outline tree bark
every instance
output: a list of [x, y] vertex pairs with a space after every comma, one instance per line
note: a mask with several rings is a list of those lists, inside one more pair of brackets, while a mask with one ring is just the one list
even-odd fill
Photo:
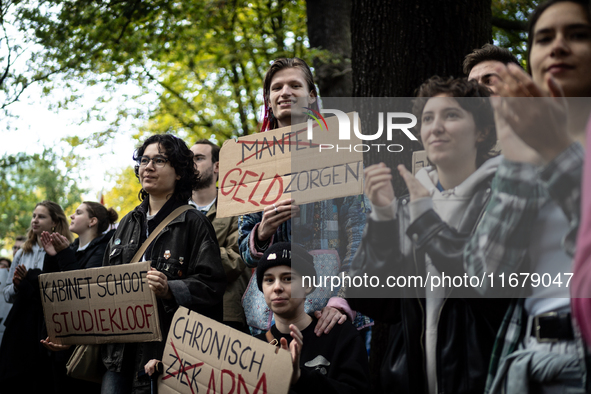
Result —
[[[491, 0], [443, 0], [439, 1], [425, 0], [353, 0], [351, 18], [353, 93], [354, 97], [413, 97], [415, 90], [427, 79], [434, 75], [462, 77], [462, 61], [467, 54], [491, 40]], [[401, 133], [394, 133], [392, 141], [388, 141], [384, 132], [381, 139], [373, 142], [387, 144], [401, 144], [405, 149], [399, 153], [371, 150], [364, 154], [365, 165], [383, 162], [394, 170], [393, 185], [398, 196], [407, 188], [395, 169], [401, 162], [410, 170], [412, 151], [422, 149], [419, 144], [412, 143]], [[388, 344], [388, 325], [377, 323], [374, 327], [370, 358], [372, 378], [372, 392], [380, 392], [378, 373]], [[355, 109], [360, 112], [363, 132], [371, 135], [378, 128], [375, 108], [360, 108]], [[396, 102], [397, 107], [389, 110], [393, 112], [410, 112], [410, 100], [405, 100], [406, 106], [400, 101]]]
[[351, 61], [351, 31], [350, 27], [351, 5], [351, 0], [307, 0], [307, 18], [308, 36], [310, 47], [324, 51], [314, 57], [313, 64], [315, 71], [315, 80], [323, 97], [351, 97], [353, 92]]

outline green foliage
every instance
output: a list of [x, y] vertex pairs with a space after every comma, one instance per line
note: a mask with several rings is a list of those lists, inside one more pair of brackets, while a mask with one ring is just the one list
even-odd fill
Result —
[[[283, 56], [299, 56], [310, 62], [316, 56], [330, 60], [332, 55], [327, 51], [308, 49], [305, 0], [106, 0], [102, 1], [88, 0], [13, 0], [0, 3], [2, 14], [1, 27], [7, 24], [20, 31], [25, 40], [17, 45], [7, 32], [3, 38], [0, 31], [0, 73], [7, 60], [7, 54], [19, 54], [25, 46], [30, 52], [30, 60], [22, 73], [15, 73], [13, 66], [8, 66], [4, 84], [0, 79], [0, 93], [4, 92], [6, 104], [34, 80], [42, 80], [44, 93], [49, 94], [54, 86], [71, 93], [62, 101], [50, 103], [54, 109], [60, 109], [80, 100], [84, 96], [79, 84], [104, 86], [105, 93], [88, 112], [87, 120], [104, 119], [103, 106], [111, 100], [114, 92], [125, 92], [125, 85], [139, 86], [139, 93], [128, 93], [118, 111], [117, 118], [109, 127], [87, 139], [74, 137], [69, 141], [74, 145], [99, 146], [110, 140], [114, 133], [130, 131], [121, 129], [122, 119], [139, 119], [142, 126], [132, 132], [137, 136], [150, 133], [172, 132], [191, 141], [197, 138], [212, 138], [221, 143], [226, 139], [258, 131], [257, 117], [262, 105], [262, 78], [271, 60]], [[538, 0], [492, 0], [493, 38], [497, 44], [511, 49], [518, 57], [523, 58], [525, 44], [525, 21]], [[146, 97], [157, 97], [148, 103]]]
[[138, 197], [138, 193], [141, 188], [139, 181], [135, 175], [133, 167], [127, 167], [115, 175], [115, 179], [116, 185], [111, 190], [107, 191], [103, 194], [104, 202], [105, 206], [114, 208], [117, 212], [120, 219], [135, 208], [140, 202]]
[[525, 67], [526, 60], [527, 26], [527, 21], [530, 14], [539, 3], [539, 0], [493, 0], [492, 5], [493, 39], [497, 45], [510, 49], [520, 60]]
[[36, 204], [43, 200], [49, 200], [59, 203], [66, 212], [70, 211], [81, 202], [81, 195], [82, 191], [78, 186], [76, 181], [70, 174], [70, 170], [78, 162], [72, 157], [62, 157], [50, 149], [45, 149], [42, 154], [28, 155], [21, 153], [0, 157], [0, 238], [13, 238], [18, 235], [24, 235], [29, 226], [32, 212]]
[[[84, 80], [87, 84], [105, 83], [112, 89], [123, 83], [134, 82], [144, 89], [143, 93], [159, 93], [158, 102], [148, 106], [149, 119], [139, 133], [173, 132], [192, 139], [214, 137], [219, 141], [235, 136], [258, 132], [256, 115], [262, 103], [261, 96], [262, 77], [271, 60], [281, 56], [304, 56], [306, 33], [305, 2], [301, 0], [233, 0], [177, 1], [163, 0], [145, 1], [131, 0], [127, 1], [115, 0], [97, 2], [93, 0], [65, 1], [43, 1], [43, 7], [22, 7], [19, 12], [22, 30], [34, 32], [35, 41], [44, 48], [42, 62], [63, 68], [69, 78]], [[118, 130], [116, 123], [110, 130], [94, 137], [98, 141]], [[129, 111], [121, 109], [120, 117], [131, 116]], [[129, 104], [141, 97], [129, 97]], [[31, 5], [38, 2], [29, 0], [24, 2]]]
[[5, 0], [0, 2], [0, 110], [6, 115], [10, 115], [6, 108], [11, 104], [19, 100], [24, 91], [31, 85], [37, 82], [47, 80], [54, 74], [62, 70], [54, 64], [45, 64], [38, 61], [42, 48], [38, 47], [33, 48], [34, 40], [23, 42], [19, 37], [27, 32], [23, 28], [24, 19], [20, 11], [24, 7], [28, 6], [24, 0]]

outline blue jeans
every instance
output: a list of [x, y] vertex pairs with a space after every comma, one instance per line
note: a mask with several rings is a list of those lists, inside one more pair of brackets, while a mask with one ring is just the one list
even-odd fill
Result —
[[131, 393], [132, 389], [133, 376], [130, 374], [123, 374], [125, 373], [107, 371], [103, 377], [101, 390], [101, 394], [127, 394]]

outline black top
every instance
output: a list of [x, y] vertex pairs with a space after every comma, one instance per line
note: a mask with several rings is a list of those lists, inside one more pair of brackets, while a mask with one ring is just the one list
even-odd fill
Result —
[[[367, 353], [362, 338], [352, 324], [348, 321], [341, 325], [337, 324], [329, 333], [317, 337], [314, 330], [318, 320], [312, 316], [312, 322], [302, 331], [303, 339], [303, 345], [300, 360], [301, 375], [297, 383], [291, 386], [290, 393], [361, 393], [369, 390], [369, 370]], [[278, 341], [282, 338], [286, 338], [289, 344], [293, 338], [288, 334], [283, 334], [273, 325], [270, 331]], [[267, 343], [266, 332], [255, 336]]]

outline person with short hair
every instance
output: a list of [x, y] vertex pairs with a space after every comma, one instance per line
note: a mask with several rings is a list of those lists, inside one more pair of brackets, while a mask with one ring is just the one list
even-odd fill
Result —
[[14, 258], [16, 254], [21, 247], [23, 245], [27, 238], [24, 236], [17, 236], [15, 240], [15, 242], [12, 248], [13, 258]]
[[357, 394], [369, 390], [369, 367], [364, 343], [360, 335], [350, 322], [335, 326], [330, 332], [319, 337], [313, 332], [318, 320], [314, 316], [306, 314], [304, 309], [305, 297], [315, 291], [314, 287], [304, 285], [301, 277], [314, 278], [316, 273], [312, 256], [301, 246], [295, 243], [279, 242], [270, 246], [259, 261], [257, 268], [257, 286], [264, 295], [267, 305], [274, 313], [275, 323], [268, 332], [257, 335], [258, 339], [275, 344], [291, 353], [293, 365], [290, 393], [326, 393]]
[[[418, 120], [417, 127], [430, 164], [413, 175], [400, 164], [398, 171], [405, 181], [410, 194], [396, 197], [392, 184], [393, 171], [383, 163], [368, 166], [364, 172], [365, 192], [372, 204], [372, 212], [368, 218], [362, 242], [352, 264], [352, 276], [376, 276], [384, 281], [390, 277], [441, 277], [443, 271], [436, 265], [443, 260], [456, 267], [462, 267], [462, 252], [469, 235], [476, 228], [488, 201], [491, 183], [500, 160], [490, 152], [496, 141], [494, 115], [489, 99], [490, 90], [472, 80], [434, 77], [421, 84], [412, 110]], [[479, 393], [484, 388], [489, 360], [496, 334], [506, 309], [506, 302], [482, 298], [469, 287], [461, 296], [448, 296], [454, 289], [443, 287], [433, 289], [409, 286], [379, 289], [368, 300], [366, 289], [352, 287], [347, 289], [347, 299], [352, 307], [377, 321], [390, 324], [388, 344], [380, 371], [380, 384], [383, 392], [432, 393]]]
[[194, 155], [194, 162], [200, 178], [192, 193], [192, 199], [188, 202], [206, 216], [213, 225], [220, 250], [222, 262], [227, 279], [227, 286], [224, 295], [224, 304], [223, 323], [237, 330], [248, 333], [248, 328], [242, 304], [242, 297], [247, 286], [251, 275], [240, 255], [238, 243], [238, 216], [222, 218], [217, 217], [218, 191], [216, 185], [219, 175], [219, 157], [220, 147], [206, 139], [200, 139], [190, 148]]
[[495, 84], [499, 82], [500, 78], [498, 74], [495, 70], [495, 66], [499, 64], [505, 65], [512, 63], [521, 66], [518, 60], [508, 49], [486, 43], [480, 48], [475, 50], [466, 56], [463, 62], [463, 72], [471, 80], [475, 80], [479, 83], [489, 88], [495, 93]]
[[[159, 342], [102, 344], [102, 358], [107, 371], [102, 380], [102, 394], [150, 393], [150, 381], [140, 381], [138, 375], [150, 359], [161, 359], [172, 318], [180, 305], [220, 322], [223, 316], [222, 298], [226, 285], [226, 279], [214, 230], [210, 222], [200, 213], [193, 209], [188, 209], [172, 220], [147, 248], [141, 261], [151, 261], [151, 267], [146, 276], [148, 287], [156, 295], [158, 314], [163, 340]], [[121, 220], [105, 252], [103, 266], [121, 265], [130, 263], [134, 255], [152, 232], [176, 209], [186, 205], [199, 178], [194, 165], [193, 154], [182, 140], [170, 134], [156, 134], [146, 139], [134, 153], [136, 163], [135, 172], [141, 184], [139, 195], [141, 203]]]
[[[463, 69], [469, 80], [475, 80], [479, 83], [489, 88], [492, 92], [492, 96], [498, 96], [497, 89], [503, 82], [497, 70], [499, 66], [506, 66], [510, 64], [521, 66], [518, 60], [508, 49], [499, 47], [491, 44], [485, 44], [482, 48], [476, 49], [465, 57], [463, 64]], [[497, 126], [498, 147], [505, 158], [515, 161], [534, 164], [537, 165], [541, 163], [541, 159], [536, 151], [522, 141], [505, 122], [499, 119]]]

